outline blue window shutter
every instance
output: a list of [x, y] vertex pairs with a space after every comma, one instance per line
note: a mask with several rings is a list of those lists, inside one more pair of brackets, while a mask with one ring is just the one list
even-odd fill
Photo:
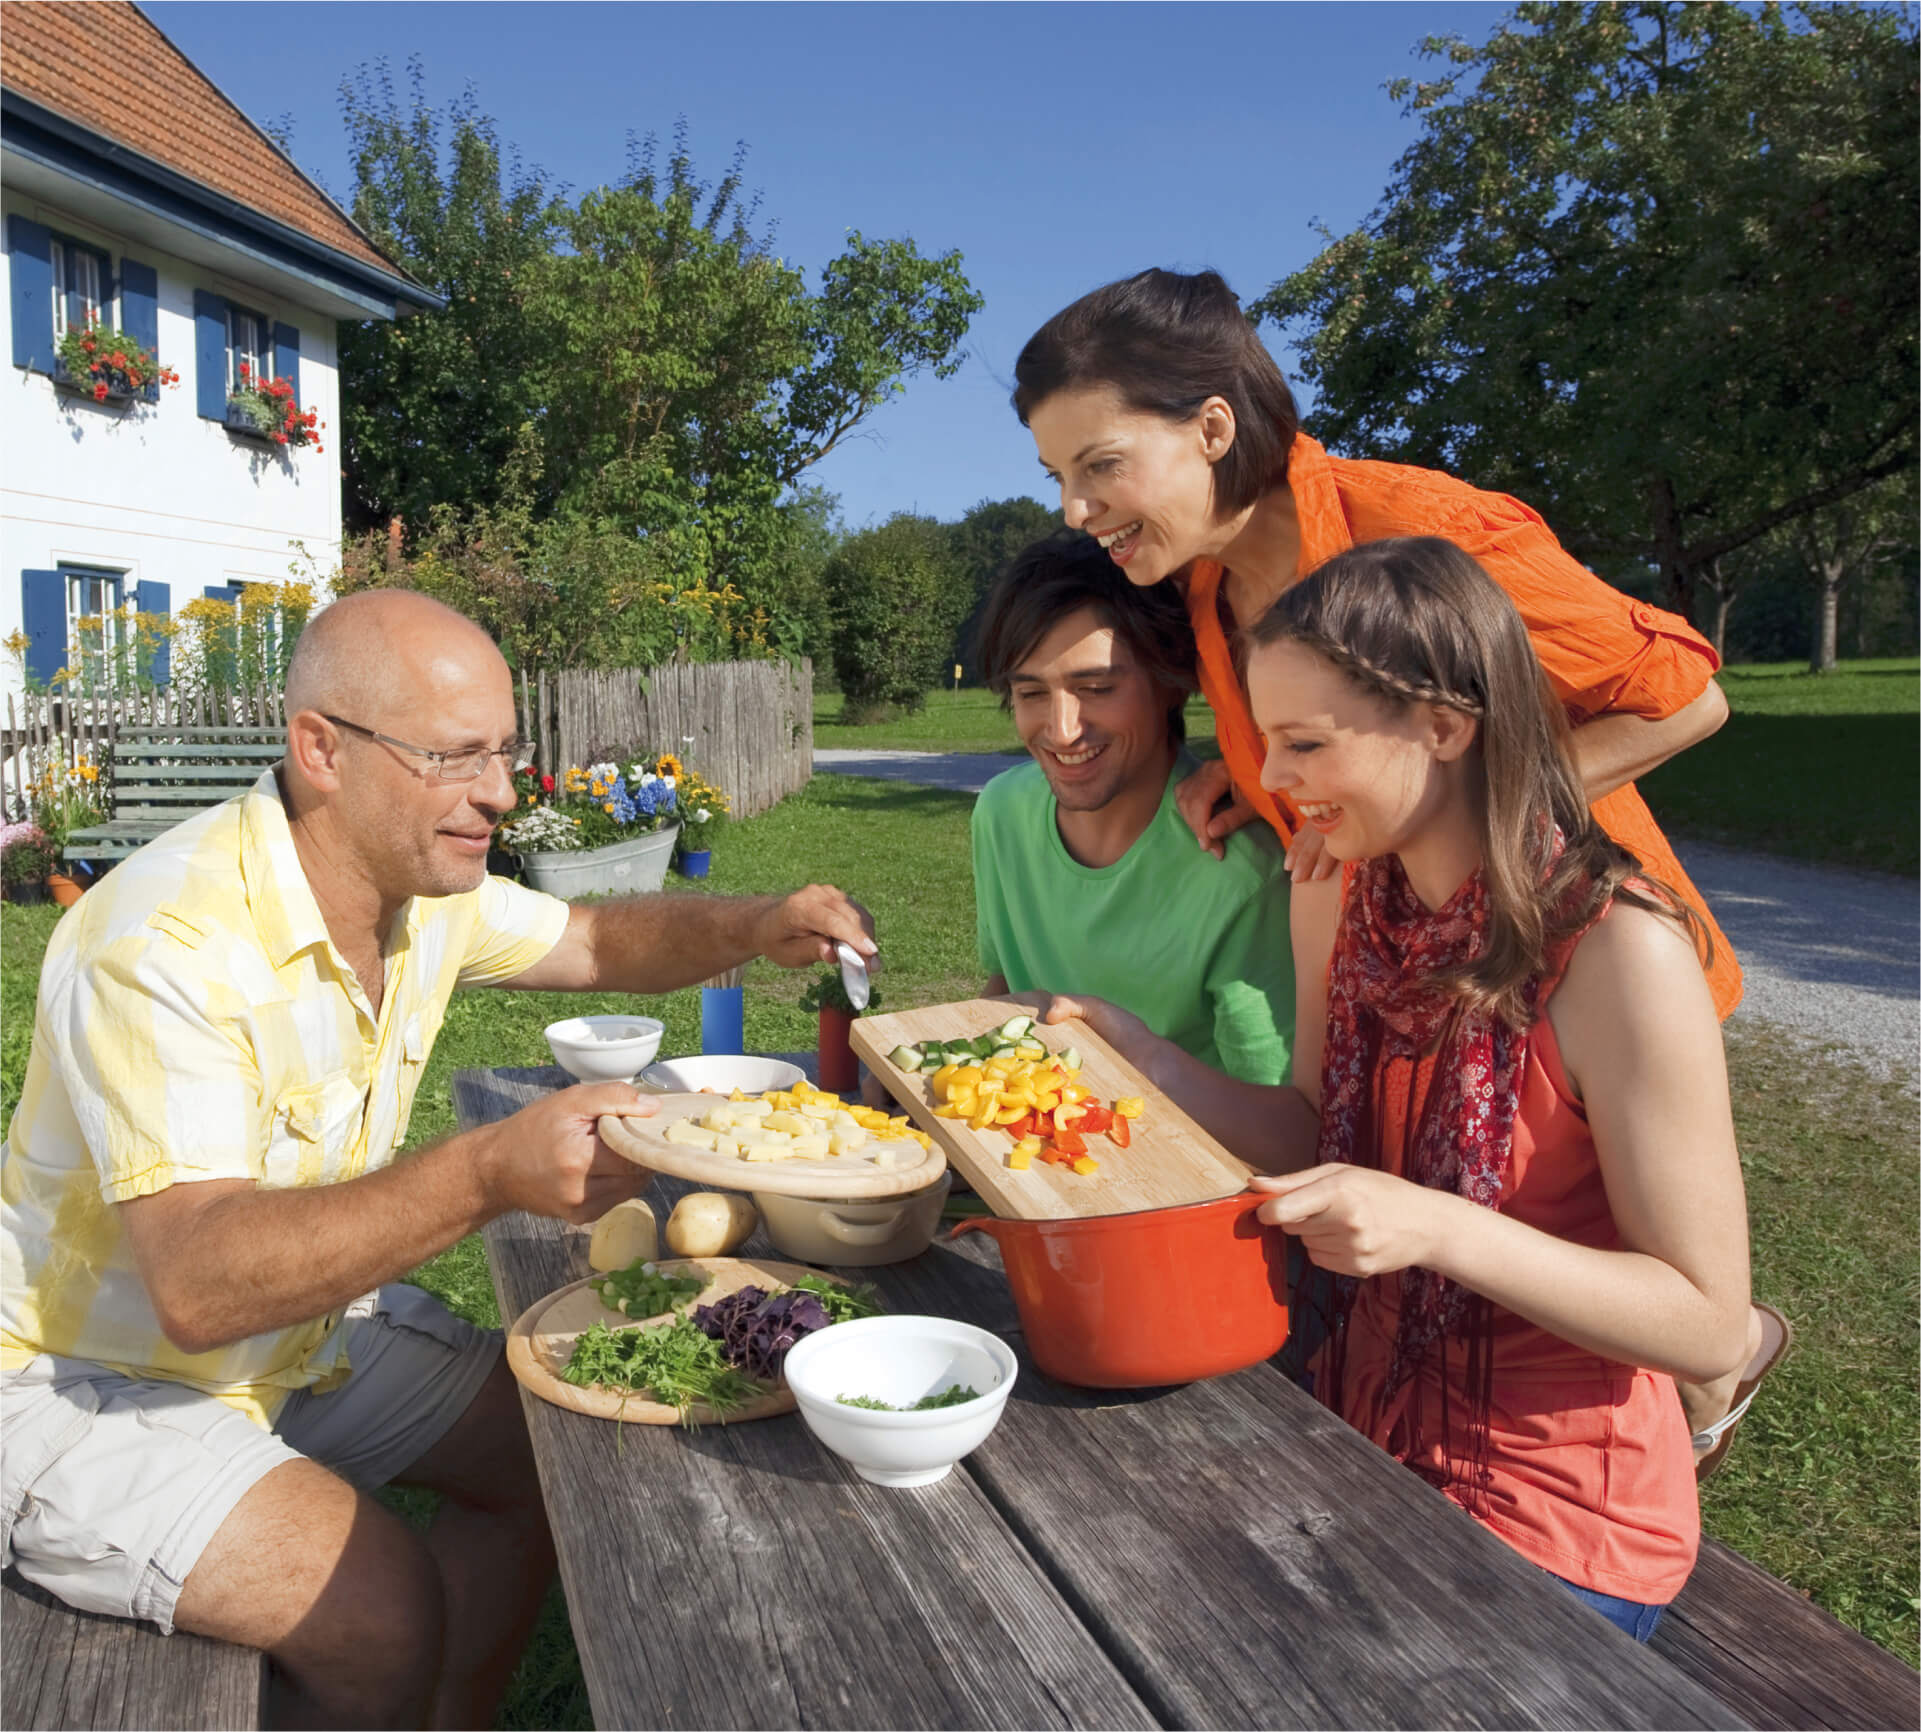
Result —
[[240, 594], [240, 586], [206, 586], [203, 593], [205, 598], [237, 604]]
[[[159, 616], [164, 621], [170, 614], [170, 585], [161, 582], [141, 580], [136, 585], [136, 607], [139, 614]], [[153, 650], [149, 673], [156, 685], [167, 685], [170, 680], [170, 642], [163, 637]]]
[[13, 365], [51, 374], [54, 363], [51, 239], [49, 228], [14, 213], [8, 217]]
[[274, 363], [275, 376], [287, 378], [294, 388], [294, 403], [300, 406], [299, 350], [299, 333], [297, 328], [275, 322], [273, 327]]
[[65, 665], [67, 649], [66, 580], [59, 570], [23, 570], [22, 575], [22, 626], [29, 640], [25, 667], [32, 680], [48, 685]]
[[224, 422], [227, 411], [227, 359], [226, 302], [219, 296], [197, 289], [194, 295], [196, 344], [195, 355], [197, 409], [199, 416]]
[[[157, 273], [154, 267], [123, 256], [120, 275], [121, 304], [120, 327], [128, 337], [145, 348], [159, 361], [158, 343]], [[159, 383], [156, 378], [148, 381], [143, 393], [146, 401], [158, 401]]]

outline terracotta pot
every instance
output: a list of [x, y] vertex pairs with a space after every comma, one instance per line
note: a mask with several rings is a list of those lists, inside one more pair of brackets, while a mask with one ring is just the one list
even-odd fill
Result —
[[63, 908], [72, 906], [80, 899], [85, 887], [83, 882], [63, 872], [56, 871], [48, 874], [46, 882], [54, 901]]
[[849, 1041], [853, 1015], [835, 1008], [823, 1007], [818, 1012], [817, 1050], [820, 1088], [833, 1093], [848, 1094], [859, 1087], [858, 1062]]
[[1186, 1207], [1082, 1218], [1022, 1221], [983, 1217], [960, 1221], [947, 1237], [983, 1230], [996, 1239], [1034, 1360], [1040, 1371], [1062, 1383], [1095, 1388], [1151, 1387], [1193, 1381], [1245, 1368], [1270, 1356], [1285, 1343], [1289, 1331], [1286, 1240], [1281, 1232], [1262, 1227], [1254, 1215], [1266, 1194], [1248, 1192]]

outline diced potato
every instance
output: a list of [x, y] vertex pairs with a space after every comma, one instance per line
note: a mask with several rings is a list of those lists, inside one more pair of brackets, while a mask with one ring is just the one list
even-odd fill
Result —
[[796, 1136], [788, 1149], [794, 1158], [815, 1159], [826, 1159], [830, 1151], [830, 1139], [826, 1134]]
[[735, 1135], [728, 1133], [716, 1133], [715, 1149], [717, 1153], [737, 1157], [742, 1155], [746, 1146]]
[[868, 1134], [858, 1127], [848, 1128], [836, 1128], [830, 1133], [829, 1144], [831, 1154], [837, 1157], [852, 1154], [859, 1150], [868, 1139]]
[[835, 1129], [865, 1129], [851, 1113], [845, 1109], [837, 1109], [830, 1123]]
[[738, 1121], [733, 1110], [727, 1106], [716, 1106], [709, 1109], [703, 1116], [700, 1122], [704, 1127], [712, 1131], [724, 1133], [733, 1129]]
[[762, 1142], [741, 1145], [740, 1153], [743, 1160], [753, 1162], [787, 1161], [793, 1158], [792, 1143], [779, 1145]]
[[774, 1143], [776, 1133], [771, 1133], [756, 1125], [744, 1125], [736, 1128], [732, 1135], [744, 1146], [760, 1146]]
[[745, 1115], [764, 1119], [777, 1109], [767, 1099], [750, 1099], [733, 1105], [730, 1109], [738, 1115]]
[[763, 1127], [771, 1131], [778, 1131], [792, 1134], [805, 1132], [810, 1129], [809, 1120], [798, 1111], [776, 1110], [762, 1120]]
[[823, 1102], [809, 1101], [800, 1108], [800, 1115], [818, 1123], [830, 1122], [841, 1109], [833, 1105]]
[[886, 1168], [891, 1167], [896, 1163], [896, 1151], [891, 1145], [883, 1143], [875, 1147], [869, 1156], [870, 1161], [878, 1167]]
[[690, 1119], [680, 1119], [669, 1125], [663, 1134], [664, 1140], [668, 1142], [713, 1150], [716, 1146], [719, 1131], [701, 1126]]

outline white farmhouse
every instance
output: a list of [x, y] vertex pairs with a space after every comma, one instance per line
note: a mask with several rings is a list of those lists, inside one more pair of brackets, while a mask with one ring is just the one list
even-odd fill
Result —
[[[336, 321], [394, 317], [444, 304], [388, 261], [349, 218], [132, 4], [7, 0], [0, 8], [0, 194], [11, 365], [0, 386], [0, 638], [25, 629], [29, 673], [46, 680], [63, 664], [73, 622], [134, 600], [142, 612], [169, 614], [202, 594], [233, 599], [244, 584], [286, 582], [300, 544], [323, 575], [336, 567], [342, 533]], [[61, 336], [92, 321], [125, 333], [180, 377], [166, 390], [150, 383], [102, 402], [57, 364]], [[245, 367], [252, 378], [282, 377], [323, 426], [317, 446], [276, 445], [230, 406]]]

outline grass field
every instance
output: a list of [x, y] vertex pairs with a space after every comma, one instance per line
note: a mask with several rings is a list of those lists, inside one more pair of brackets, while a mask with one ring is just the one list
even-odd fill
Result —
[[[1664, 827], [1677, 834], [1819, 861], [1913, 875], [1920, 871], [1917, 792], [1921, 774], [1921, 660], [1907, 659], [1843, 663], [1834, 674], [1816, 678], [1801, 663], [1736, 665], [1719, 676], [1733, 713], [1720, 733], [1642, 779], [1641, 790]], [[930, 692], [924, 712], [895, 722], [856, 727], [841, 725], [839, 696], [820, 696], [815, 707], [815, 744], [858, 748], [980, 752], [1020, 750], [1012, 725], [991, 692], [971, 690]], [[1202, 756], [1215, 755], [1213, 713], [1197, 698], [1187, 707], [1188, 738]]]
[[[1767, 1032], [1736, 1029], [1727, 1042], [1751, 1213], [1755, 1292], [1782, 1307], [1800, 1332], [1796, 1353], [1757, 1401], [1723, 1472], [1703, 1493], [1707, 1528], [1912, 1663], [1917, 1659], [1917, 1457], [1921, 1452], [1921, 1364], [1917, 1358], [1917, 1114], [1913, 1096], [1848, 1064]], [[730, 827], [716, 853], [710, 889], [733, 892], [791, 888], [803, 861], [807, 876], [839, 883], [874, 909], [887, 967], [880, 979], [888, 1008], [945, 1000], [976, 985], [973, 898], [964, 863], [970, 796], [824, 775], [768, 815]], [[545, 1062], [544, 1023], [583, 1010], [635, 1008], [617, 997], [474, 992], [455, 999], [418, 1098], [409, 1140], [414, 1146], [451, 1131], [448, 1078], [455, 1067]], [[556, 1589], [506, 1705], [502, 1726], [588, 1726], [591, 1722], [562, 1602]], [[41, 954], [58, 910], [4, 906], [0, 914], [0, 1107], [10, 1114], [26, 1059], [30, 1007]], [[746, 1033], [751, 1047], [778, 1050], [812, 1045], [812, 1022], [797, 1006], [807, 976], [756, 963], [748, 978]], [[500, 1321], [478, 1238], [456, 1245], [415, 1275], [462, 1313], [488, 1325]], [[645, 1004], [668, 1023], [664, 1051], [692, 1051], [698, 1044], [698, 994], [692, 988]], [[396, 1496], [395, 1505], [424, 1520], [427, 1501]]]

